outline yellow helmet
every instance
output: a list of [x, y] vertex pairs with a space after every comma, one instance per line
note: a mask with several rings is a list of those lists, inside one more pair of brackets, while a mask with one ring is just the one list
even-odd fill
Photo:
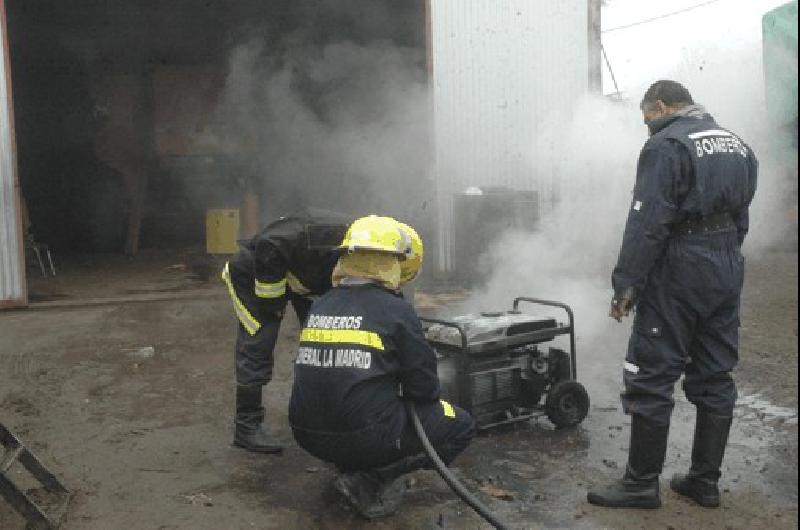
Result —
[[424, 246], [421, 238], [415, 229], [405, 223], [397, 222], [401, 229], [407, 233], [410, 245], [406, 248], [405, 260], [401, 261], [401, 283], [407, 283], [415, 279], [421, 268], [423, 260], [424, 250]]
[[405, 257], [410, 246], [409, 235], [400, 229], [396, 220], [389, 217], [380, 217], [375, 214], [355, 220], [349, 228], [339, 248], [350, 251], [359, 250], [367, 250], [395, 254], [399, 257]]

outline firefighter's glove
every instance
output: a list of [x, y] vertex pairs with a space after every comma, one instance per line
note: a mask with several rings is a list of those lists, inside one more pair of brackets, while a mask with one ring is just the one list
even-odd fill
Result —
[[633, 306], [635, 292], [633, 288], [629, 287], [620, 293], [614, 295], [612, 299], [609, 313], [609, 317], [613, 318], [619, 322], [621, 322], [623, 318], [628, 316]]

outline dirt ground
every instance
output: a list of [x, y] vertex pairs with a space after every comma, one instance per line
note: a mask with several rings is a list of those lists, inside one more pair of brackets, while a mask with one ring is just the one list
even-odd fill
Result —
[[[43, 308], [0, 313], [0, 421], [14, 430], [63, 480], [73, 494], [63, 525], [66, 529], [372, 528], [379, 529], [488, 528], [429, 470], [409, 476], [407, 501], [396, 516], [373, 523], [362, 522], [331, 487], [334, 471], [290, 443], [283, 456], [256, 456], [231, 447], [233, 318], [223, 288], [185, 279], [185, 271], [165, 258], [158, 279], [133, 284], [122, 263], [86, 280], [96, 293], [113, 284], [120, 294], [187, 291], [186, 298], [136, 303]], [[603, 351], [592, 350], [579, 335], [579, 379], [587, 386], [593, 403], [587, 420], [575, 430], [556, 430], [544, 419], [479, 437], [454, 465], [471, 490], [487, 485], [508, 492], [504, 499], [478, 495], [515, 528], [797, 528], [797, 253], [771, 253], [749, 263], [743, 306], [741, 363], [737, 373], [740, 398], [722, 477], [723, 505], [719, 510], [702, 509], [671, 494], [662, 477], [664, 508], [653, 511], [616, 511], [592, 507], [585, 502], [586, 488], [620, 475], [625, 465], [628, 423], [619, 406], [620, 367], [629, 328], [610, 324]], [[266, 392], [269, 420], [287, 441], [291, 440], [285, 411], [290, 388], [297, 322], [285, 322], [277, 353], [276, 377]], [[694, 412], [678, 390], [664, 478], [688, 466]], [[24, 528], [23, 521], [0, 499], [0, 529]], [[66, 284], [50, 284], [41, 300], [70, 299]], [[15, 480], [26, 480], [16, 467], [10, 471]]]

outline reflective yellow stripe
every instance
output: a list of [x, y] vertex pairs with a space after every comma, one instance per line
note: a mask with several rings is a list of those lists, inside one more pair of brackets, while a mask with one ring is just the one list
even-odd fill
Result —
[[337, 343], [356, 344], [377, 349], [383, 351], [384, 347], [381, 337], [375, 332], [360, 330], [331, 330], [312, 328], [304, 328], [301, 334], [300, 341], [305, 342], [330, 343]]
[[230, 278], [229, 265], [230, 264], [226, 263], [221, 275], [228, 288], [234, 307], [235, 312], [239, 320], [251, 336], [256, 334], [262, 325], [256, 320], [246, 308], [238, 297], [235, 292]]
[[286, 286], [287, 280], [285, 278], [275, 283], [260, 282], [257, 278], [255, 281], [255, 295], [261, 298], [278, 298], [286, 294]]
[[306, 295], [310, 293], [310, 290], [306, 287], [300, 281], [295, 275], [288, 271], [286, 280], [289, 286], [294, 293], [300, 295]]
[[451, 404], [443, 400], [439, 400], [443, 408], [444, 414], [447, 417], [451, 418], [455, 418], [456, 417], [454, 409]]

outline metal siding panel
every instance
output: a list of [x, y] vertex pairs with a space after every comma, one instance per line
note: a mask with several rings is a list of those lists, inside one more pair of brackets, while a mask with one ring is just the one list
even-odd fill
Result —
[[543, 201], [558, 200], [558, 174], [570, 167], [570, 161], [560, 157], [558, 141], [552, 133], [555, 125], [570, 119], [577, 100], [588, 92], [589, 83], [588, 0], [554, 1], [550, 0], [431, 0], [431, 49], [433, 68], [433, 98], [436, 156], [437, 201], [440, 226], [439, 268], [451, 271], [452, 195], [471, 186], [505, 186], [517, 189], [538, 191]]
[[23, 251], [21, 232], [20, 207], [16, 174], [12, 109], [10, 89], [10, 78], [5, 11], [5, 4], [0, 0], [0, 44], [2, 48], [2, 60], [0, 60], [0, 307], [26, 304]]

